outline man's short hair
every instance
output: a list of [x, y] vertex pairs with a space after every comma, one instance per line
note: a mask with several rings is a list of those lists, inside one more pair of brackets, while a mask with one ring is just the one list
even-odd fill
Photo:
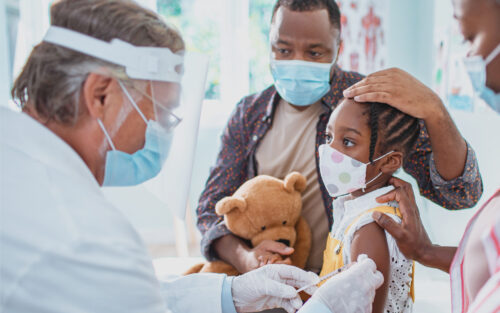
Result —
[[339, 7], [334, 0], [278, 0], [273, 9], [272, 19], [276, 12], [280, 7], [284, 7], [292, 11], [309, 11], [325, 9], [328, 11], [329, 18], [332, 25], [340, 31], [341, 29], [341, 25], [340, 20], [341, 16]]

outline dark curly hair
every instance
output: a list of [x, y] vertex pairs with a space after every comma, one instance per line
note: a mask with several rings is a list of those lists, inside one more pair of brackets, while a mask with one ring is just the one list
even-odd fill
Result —
[[341, 32], [341, 25], [340, 21], [341, 15], [340, 10], [337, 4], [334, 0], [278, 0], [273, 9], [272, 19], [277, 11], [282, 6], [292, 11], [310, 11], [322, 9], [327, 9], [328, 13], [331, 24]]

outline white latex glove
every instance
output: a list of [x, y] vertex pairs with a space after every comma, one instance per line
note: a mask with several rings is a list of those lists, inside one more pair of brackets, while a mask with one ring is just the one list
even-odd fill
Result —
[[376, 270], [376, 264], [365, 255], [359, 255], [357, 261], [345, 271], [336, 275], [331, 278], [314, 293], [312, 298], [322, 302], [334, 313], [368, 313], [372, 312], [372, 304], [374, 300], [376, 289], [382, 285], [384, 280], [383, 276], [380, 272]]
[[[233, 279], [232, 288], [233, 301], [238, 312], [253, 312], [276, 308], [283, 308], [289, 313], [293, 313], [302, 306], [302, 302], [295, 288], [300, 288], [304, 286], [318, 282], [318, 276], [314, 273], [305, 271], [294, 266], [278, 264], [271, 264], [249, 272]], [[304, 291], [312, 295], [316, 291], [317, 287], [313, 286]]]

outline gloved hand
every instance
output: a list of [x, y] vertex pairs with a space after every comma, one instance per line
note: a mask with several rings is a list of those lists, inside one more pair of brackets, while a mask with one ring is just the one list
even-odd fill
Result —
[[384, 280], [383, 276], [380, 272], [376, 270], [376, 264], [365, 255], [359, 255], [356, 263], [355, 263], [345, 271], [336, 275], [331, 278], [314, 293], [312, 298], [323, 303], [334, 313], [367, 313], [372, 312], [372, 304], [374, 300], [376, 289], [381, 286]]
[[[302, 302], [295, 288], [300, 288], [304, 286], [318, 282], [318, 276], [314, 273], [305, 271], [294, 266], [278, 264], [271, 264], [249, 272], [240, 276], [234, 278], [232, 284], [232, 290], [233, 300], [237, 311], [241, 313], [246, 312], [252, 312], [275, 308], [283, 308], [289, 313], [293, 313], [302, 306]], [[318, 287], [312, 286], [304, 291], [312, 295]]]

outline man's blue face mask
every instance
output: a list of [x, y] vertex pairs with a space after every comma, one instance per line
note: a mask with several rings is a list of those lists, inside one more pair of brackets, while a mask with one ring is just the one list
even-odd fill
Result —
[[135, 109], [147, 125], [145, 135], [145, 144], [143, 148], [131, 154], [116, 150], [111, 138], [100, 120], [98, 122], [105, 135], [108, 142], [112, 149], [108, 151], [106, 155], [105, 172], [103, 186], [128, 186], [137, 185], [157, 176], [161, 170], [163, 165], [167, 159], [173, 137], [173, 129], [181, 120], [171, 113], [172, 124], [167, 128], [154, 120], [147, 120], [123, 84], [120, 81], [120, 86]]
[[486, 66], [494, 59], [500, 54], [500, 43], [490, 54], [486, 59], [484, 59], [478, 55], [465, 58], [463, 62], [467, 71], [474, 89], [475, 93], [480, 97], [494, 110], [500, 114], [500, 93], [495, 93], [493, 90], [486, 86]]
[[298, 106], [308, 106], [320, 100], [330, 89], [330, 72], [334, 63], [325, 63], [311, 62], [296, 60], [271, 60], [271, 70], [274, 80], [275, 87], [280, 96], [289, 103]]

